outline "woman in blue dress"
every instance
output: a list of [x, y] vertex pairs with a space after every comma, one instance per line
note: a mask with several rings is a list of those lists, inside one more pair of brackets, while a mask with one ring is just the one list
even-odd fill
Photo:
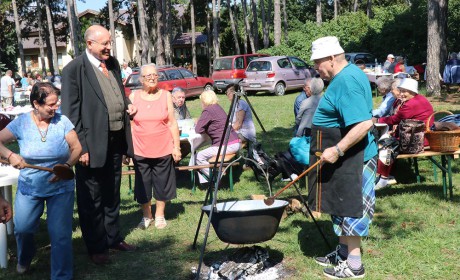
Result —
[[[33, 86], [30, 96], [30, 101], [34, 111], [21, 115], [10, 123], [0, 133], [0, 155], [8, 159], [9, 163], [20, 170], [14, 206], [14, 232], [17, 244], [17, 253], [18, 257], [17, 272], [22, 274], [28, 271], [36, 251], [35, 247], [34, 236], [38, 229], [45, 204], [47, 211], [47, 223], [51, 244], [51, 279], [73, 279], [72, 232], [72, 222], [74, 202], [74, 180], [65, 180], [52, 173], [40, 170], [25, 168], [25, 163], [51, 168], [58, 164], [71, 168], [78, 161], [82, 149], [73, 125], [67, 117], [55, 112], [59, 105], [59, 90], [50, 83], [40, 82]], [[13, 152], [3, 145], [13, 140], [18, 140], [20, 155]]]

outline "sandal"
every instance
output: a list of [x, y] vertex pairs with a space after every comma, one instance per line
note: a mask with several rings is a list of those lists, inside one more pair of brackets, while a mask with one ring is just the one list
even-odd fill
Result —
[[157, 216], [159, 217], [155, 217], [155, 224], [154, 224], [157, 229], [164, 229], [167, 225], [167, 223], [164, 216]]

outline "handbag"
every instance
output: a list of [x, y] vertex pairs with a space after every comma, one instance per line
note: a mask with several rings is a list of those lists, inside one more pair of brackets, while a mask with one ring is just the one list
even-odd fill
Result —
[[400, 153], [407, 154], [415, 154], [420, 153], [424, 151], [424, 142], [425, 126], [425, 122], [419, 120], [411, 119], [405, 119], [400, 122], [398, 126], [399, 137], [400, 141]]
[[291, 153], [297, 162], [298, 162], [304, 165], [309, 165], [309, 160], [310, 154], [309, 156], [310, 148], [310, 142], [311, 138], [306, 136], [301, 136], [303, 137], [296, 137], [292, 138], [289, 144]]

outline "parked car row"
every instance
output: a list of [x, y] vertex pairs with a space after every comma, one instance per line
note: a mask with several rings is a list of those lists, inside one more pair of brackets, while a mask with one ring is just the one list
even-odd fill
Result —
[[[246, 93], [269, 92], [279, 96], [284, 95], [286, 91], [302, 89], [306, 78], [313, 77], [318, 73], [308, 64], [300, 58], [292, 56], [270, 56], [262, 54], [245, 54], [241, 55], [228, 56], [215, 59], [213, 65], [213, 72], [211, 78], [199, 77], [195, 75], [186, 68], [171, 66], [158, 66], [158, 87], [171, 91], [175, 87], [180, 87], [184, 89], [187, 97], [199, 95], [204, 90], [216, 88], [219, 91], [223, 91], [229, 84], [239, 84]], [[140, 78], [139, 70], [132, 73], [125, 81], [125, 93], [128, 97], [131, 91], [140, 87], [139, 76]]]

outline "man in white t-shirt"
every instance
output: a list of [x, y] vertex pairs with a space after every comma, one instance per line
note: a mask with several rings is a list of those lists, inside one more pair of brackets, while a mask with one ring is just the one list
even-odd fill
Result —
[[12, 74], [13, 74], [11, 70], [7, 70], [5, 74], [6, 75], [1, 78], [1, 82], [0, 86], [2, 106], [3, 108], [14, 105], [13, 104], [13, 100], [15, 87], [15, 82], [13, 78], [12, 79]]

